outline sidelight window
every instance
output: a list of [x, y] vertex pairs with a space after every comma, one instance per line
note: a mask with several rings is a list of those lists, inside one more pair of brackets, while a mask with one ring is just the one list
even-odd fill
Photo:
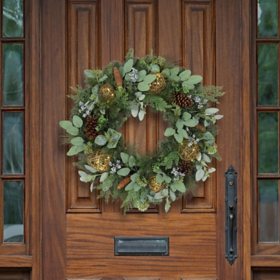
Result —
[[256, 125], [256, 145], [257, 165], [256, 169], [257, 177], [257, 194], [256, 199], [258, 211], [257, 228], [259, 244], [268, 243], [280, 243], [279, 205], [280, 191], [280, 171], [279, 142], [280, 132], [279, 119], [280, 113], [279, 94], [279, 77], [280, 73], [279, 68], [280, 37], [279, 34], [279, 0], [257, 0], [257, 19], [256, 17], [257, 31], [255, 36], [256, 48], [256, 76], [257, 80], [256, 91]]
[[25, 125], [25, 99], [24, 66], [25, 62], [24, 55], [25, 44], [24, 31], [24, 17], [23, 0], [3, 0], [1, 5], [2, 11], [1, 24], [1, 56], [0, 60], [2, 72], [1, 73], [1, 95], [0, 99], [1, 107], [1, 113], [0, 117], [1, 129], [0, 138], [1, 146], [0, 150], [1, 162], [1, 187], [0, 191], [1, 207], [0, 214], [1, 220], [0, 229], [2, 233], [0, 235], [0, 242], [5, 244], [24, 243], [24, 214], [25, 180], [25, 135], [24, 131]]

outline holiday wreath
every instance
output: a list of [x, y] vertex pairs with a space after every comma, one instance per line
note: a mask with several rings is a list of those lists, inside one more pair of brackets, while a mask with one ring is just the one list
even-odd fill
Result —
[[[216, 122], [223, 117], [218, 114], [219, 110], [211, 105], [218, 102], [218, 98], [223, 95], [220, 88], [212, 86], [206, 87], [202, 86], [202, 77], [198, 75], [192, 75], [190, 70], [169, 64], [163, 57], [150, 55], [139, 58], [133, 56], [132, 50], [126, 57], [125, 63], [113, 62], [106, 66], [104, 70], [85, 70], [85, 87], [77, 87], [73, 96], [74, 104], [70, 120], [60, 121], [60, 125], [68, 133], [71, 146], [66, 155], [71, 156], [79, 156], [76, 163], [81, 181], [91, 183], [89, 188], [99, 190], [100, 197], [116, 199], [121, 199], [124, 210], [135, 208], [145, 212], [151, 204], [165, 203], [166, 213], [173, 202], [185, 193], [190, 186], [199, 181], [205, 181], [215, 169], [209, 166], [213, 158], [219, 158], [215, 137], [217, 129]], [[164, 133], [166, 137], [160, 144], [156, 152], [152, 155], [140, 156], [132, 147], [128, 147], [125, 143], [120, 129], [126, 120], [131, 116], [142, 121], [145, 117], [147, 107], [162, 113], [163, 117], [169, 124]]]

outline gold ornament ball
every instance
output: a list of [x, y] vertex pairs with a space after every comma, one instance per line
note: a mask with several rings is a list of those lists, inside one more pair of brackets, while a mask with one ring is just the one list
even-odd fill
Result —
[[200, 149], [198, 144], [190, 142], [191, 141], [184, 141], [181, 145], [179, 151], [181, 159], [185, 161], [193, 161], [196, 159], [200, 152]]
[[156, 78], [152, 83], [150, 87], [150, 91], [153, 93], [157, 94], [161, 92], [161, 91], [165, 89], [166, 85], [166, 82], [164, 77], [161, 73], [157, 73], [156, 76]]
[[111, 102], [115, 97], [115, 92], [113, 87], [109, 84], [105, 84], [101, 86], [99, 93], [102, 101], [109, 102]]
[[164, 188], [165, 186], [164, 184], [160, 183], [157, 182], [156, 177], [157, 176], [152, 176], [149, 181], [149, 186], [152, 191], [156, 193], [157, 192], [158, 192]]
[[100, 172], [104, 172], [109, 170], [109, 164], [111, 160], [111, 156], [108, 154], [101, 151], [95, 151], [95, 152], [87, 156], [87, 163], [92, 167], [98, 171]]

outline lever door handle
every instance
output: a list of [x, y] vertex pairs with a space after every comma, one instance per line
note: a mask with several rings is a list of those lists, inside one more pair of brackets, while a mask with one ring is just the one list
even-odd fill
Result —
[[225, 194], [226, 194], [225, 203], [226, 210], [225, 225], [226, 242], [225, 247], [225, 255], [228, 262], [232, 265], [237, 257], [237, 173], [231, 165], [227, 171], [226, 170], [225, 177], [225, 185], [226, 189]]

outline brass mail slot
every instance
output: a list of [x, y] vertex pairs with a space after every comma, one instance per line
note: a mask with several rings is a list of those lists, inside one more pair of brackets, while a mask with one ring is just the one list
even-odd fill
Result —
[[169, 256], [169, 237], [115, 237], [114, 240], [115, 256]]

